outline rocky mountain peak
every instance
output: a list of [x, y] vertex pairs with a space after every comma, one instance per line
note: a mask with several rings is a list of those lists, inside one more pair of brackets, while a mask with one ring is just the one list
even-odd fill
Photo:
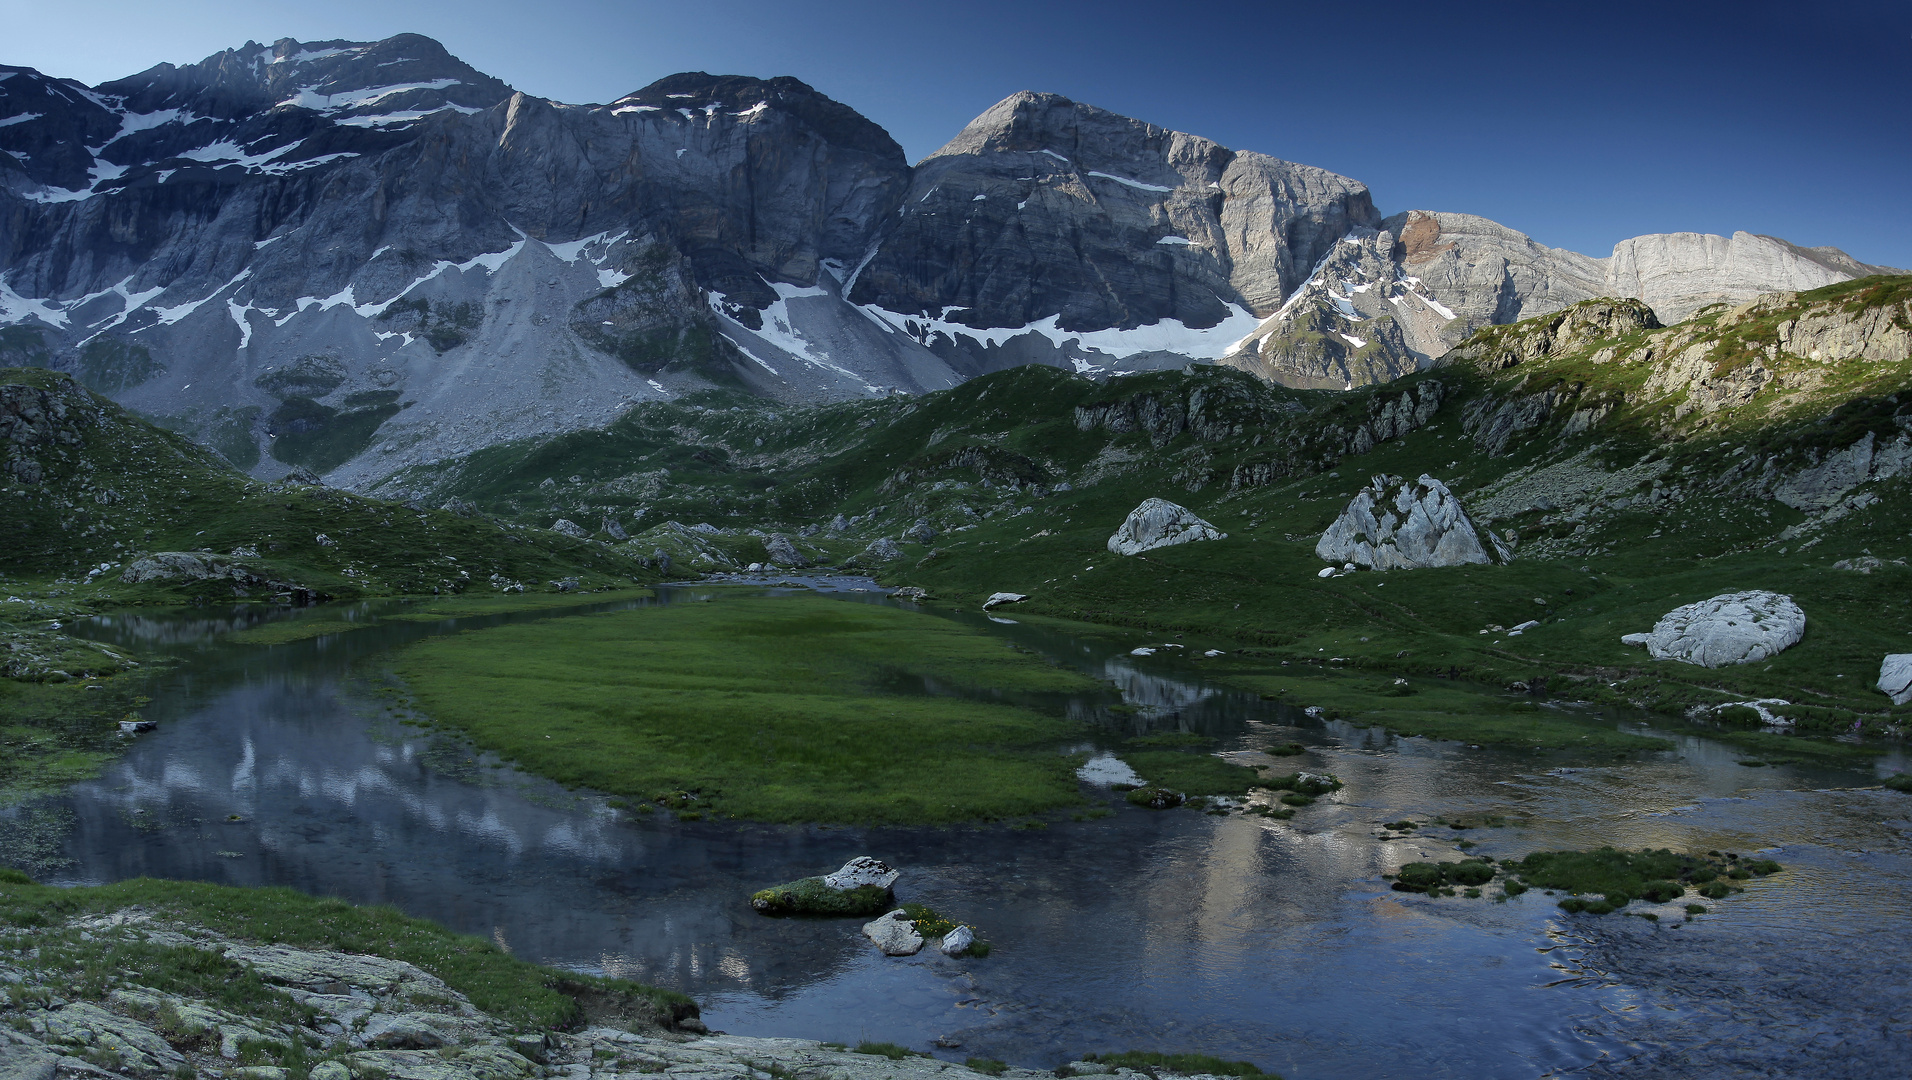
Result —
[[134, 76], [100, 85], [97, 91], [131, 114], [147, 114], [173, 108], [197, 115], [231, 120], [276, 107], [305, 107], [332, 117], [385, 116], [400, 112], [421, 112], [456, 104], [472, 110], [490, 107], [510, 95], [509, 86], [452, 56], [439, 42], [421, 34], [401, 34], [375, 43], [337, 40], [308, 43], [285, 37], [268, 46], [253, 42], [184, 67], [162, 64]]
[[802, 121], [833, 146], [868, 153], [897, 166], [907, 166], [904, 151], [885, 130], [852, 109], [790, 75], [764, 79], [748, 76], [687, 72], [666, 76], [612, 103], [613, 112], [641, 112], [651, 109], [683, 112], [686, 116], [719, 111], [748, 116], [757, 107], [779, 110]]

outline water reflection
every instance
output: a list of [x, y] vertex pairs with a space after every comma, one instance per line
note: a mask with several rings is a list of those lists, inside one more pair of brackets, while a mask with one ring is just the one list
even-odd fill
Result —
[[[1083, 1052], [1137, 1047], [1202, 1050], [1299, 1076], [1527, 1077], [1555, 1073], [1883, 1075], [1912, 1012], [1903, 983], [1912, 864], [1904, 795], [1820, 789], [1857, 780], [1839, 771], [1740, 767], [1735, 751], [1681, 730], [1672, 751], [1618, 767], [1398, 738], [1203, 683], [1192, 660], [1127, 655], [1131, 646], [967, 614], [958, 617], [1110, 681], [1109, 692], [1050, 703], [1124, 734], [1168, 726], [1213, 735], [1244, 754], [1278, 741], [1312, 748], [1283, 766], [1335, 771], [1348, 786], [1287, 822], [1131, 810], [1103, 789], [1084, 790], [1120, 810], [1114, 817], [1041, 830], [792, 828], [632, 818], [408, 727], [372, 686], [382, 651], [457, 624], [393, 623], [269, 649], [224, 645], [214, 635], [252, 624], [256, 614], [117, 617], [98, 632], [181, 655], [149, 712], [163, 723], [102, 776], [58, 801], [74, 815], [65, 881], [94, 883], [142, 874], [250, 885], [271, 884], [399, 907], [490, 938], [528, 959], [670, 985], [699, 996], [711, 1026], [740, 1033], [889, 1041], [1044, 1066]], [[1747, 851], [1772, 845], [1789, 869], [1697, 921], [1566, 917], [1538, 892], [1505, 904], [1392, 894], [1378, 876], [1412, 860], [1449, 855], [1462, 834], [1484, 854], [1603, 844]], [[852, 922], [761, 919], [747, 908], [748, 893], [869, 851], [908, 868], [900, 891], [978, 924], [999, 948], [985, 961], [875, 956]], [[1379, 840], [1381, 821], [1503, 816], [1511, 825]], [[372, 618], [370, 608], [325, 617]]]

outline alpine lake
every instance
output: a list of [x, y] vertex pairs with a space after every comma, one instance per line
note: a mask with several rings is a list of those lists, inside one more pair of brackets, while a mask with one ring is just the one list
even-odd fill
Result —
[[[1126, 1049], [1209, 1053], [1290, 1077], [1904, 1076], [1911, 1020], [1912, 800], [1878, 781], [1906, 763], [1745, 765], [1748, 753], [1666, 720], [1545, 702], [1590, 730], [1665, 738], [1667, 749], [1625, 755], [1506, 749], [1408, 737], [1306, 712], [1306, 681], [1275, 701], [1210, 680], [1197, 639], [1169, 643], [986, 612], [901, 603], [864, 578], [782, 579], [658, 587], [654, 597], [440, 619], [393, 619], [398, 601], [309, 610], [211, 609], [98, 617], [80, 631], [103, 642], [173, 658], [148, 687], [156, 730], [140, 735], [93, 780], [0, 811], [0, 836], [43, 882], [80, 885], [147, 876], [247, 886], [272, 885], [396, 908], [493, 941], [525, 960], [666, 986], [695, 996], [710, 1028], [736, 1034], [895, 1043], [958, 1061], [975, 1055], [1035, 1067]], [[1084, 732], [1054, 753], [1101, 763], [1139, 736], [1186, 736], [1239, 764], [1334, 774], [1344, 786], [1289, 815], [1137, 807], [1104, 780], [1122, 770], [1087, 768], [1072, 810], [949, 825], [775, 824], [653, 809], [523, 772], [421, 716], [389, 666], [395, 649], [466, 631], [608, 611], [798, 595], [926, 611], [1094, 681], [1086, 692], [1016, 694], [1016, 701]], [[1404, 893], [1387, 878], [1408, 863], [1603, 847], [1721, 852], [1784, 864], [1694, 915], [1681, 900], [1601, 915], [1568, 913], [1542, 888], [1503, 898]], [[860, 933], [862, 919], [767, 918], [751, 910], [750, 894], [868, 854], [900, 869], [897, 896], [974, 926], [993, 948], [987, 957], [885, 957]], [[899, 676], [882, 693], [999, 700], [994, 691]], [[945, 753], [926, 739], [918, 767], [945, 768]]]

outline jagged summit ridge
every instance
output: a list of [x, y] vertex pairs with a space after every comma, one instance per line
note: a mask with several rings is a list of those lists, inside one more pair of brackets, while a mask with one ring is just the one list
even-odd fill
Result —
[[[635, 402], [720, 386], [796, 401], [927, 391], [1018, 364], [1043, 363], [1097, 376], [1218, 359], [1295, 385], [1344, 387], [1391, 378], [1443, 354], [1469, 332], [1611, 292], [1607, 261], [1547, 248], [1480, 217], [1416, 212], [1383, 219], [1359, 181], [1121, 116], [1053, 93], [1014, 93], [913, 168], [881, 127], [795, 78], [677, 73], [605, 105], [566, 105], [521, 92], [466, 65], [429, 38], [407, 34], [377, 42], [252, 42], [187, 66], [165, 65], [93, 88], [20, 67], [0, 71], [0, 363], [52, 364], [269, 477], [296, 465], [353, 485], [498, 440], [605, 423]], [[1657, 305], [1870, 270], [1835, 251], [1738, 238], [1634, 245], [1630, 280]]]

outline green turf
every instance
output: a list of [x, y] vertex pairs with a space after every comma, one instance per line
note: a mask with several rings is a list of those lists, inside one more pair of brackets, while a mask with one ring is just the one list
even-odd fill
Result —
[[1047, 692], [1093, 689], [1093, 681], [1010, 649], [986, 635], [933, 616], [812, 596], [681, 604], [481, 630], [417, 643], [400, 653], [395, 664], [426, 714], [536, 773], [626, 797], [664, 802], [676, 809], [769, 821], [872, 822], [948, 822], [1031, 814], [1079, 803], [1073, 760], [1057, 752], [1063, 741], [1082, 732], [1080, 724], [1016, 705], [884, 690], [910, 680], [960, 688]]

